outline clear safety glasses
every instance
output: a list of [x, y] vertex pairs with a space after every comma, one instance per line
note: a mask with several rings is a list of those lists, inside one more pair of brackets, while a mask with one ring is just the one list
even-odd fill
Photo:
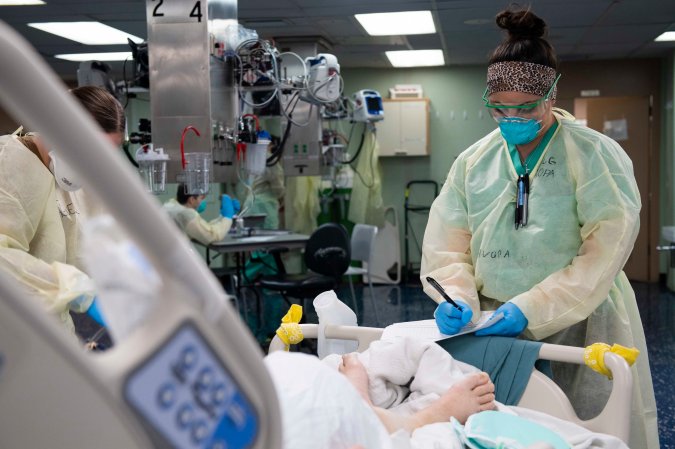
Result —
[[544, 97], [536, 101], [517, 105], [511, 105], [495, 104], [489, 103], [487, 96], [488, 89], [486, 88], [482, 97], [485, 104], [494, 120], [498, 122], [502, 119], [508, 117], [519, 117], [527, 119], [541, 120], [548, 106], [550, 97], [561, 75], [559, 74], [554, 81], [552, 85]]

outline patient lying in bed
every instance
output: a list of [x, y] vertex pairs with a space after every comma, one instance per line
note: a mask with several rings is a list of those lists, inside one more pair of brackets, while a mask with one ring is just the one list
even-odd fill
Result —
[[424, 426], [436, 423], [447, 423], [452, 416], [461, 423], [465, 423], [469, 416], [482, 411], [496, 409], [494, 391], [494, 385], [486, 373], [478, 373], [470, 374], [455, 383], [437, 399], [432, 402], [427, 406], [409, 415], [397, 413], [391, 410], [374, 405], [370, 397], [368, 374], [365, 367], [358, 358], [356, 353], [344, 355], [338, 369], [348, 380], [367, 404], [371, 407], [390, 434], [402, 430], [411, 433], [415, 430]]
[[536, 412], [516, 407], [506, 407], [493, 401], [494, 387], [485, 374], [470, 366], [457, 361], [435, 344], [405, 339], [397, 342], [375, 341], [366, 352], [345, 356], [330, 356], [322, 361], [305, 354], [276, 352], [268, 356], [265, 361], [274, 381], [281, 405], [285, 448], [308, 449], [326, 448], [349, 449], [359, 445], [364, 448], [393, 449], [458, 449], [464, 447], [449, 421], [451, 417], [463, 423], [473, 413], [495, 408], [533, 420], [557, 432], [576, 448], [627, 448], [622, 442], [614, 437], [593, 433], [573, 424]]

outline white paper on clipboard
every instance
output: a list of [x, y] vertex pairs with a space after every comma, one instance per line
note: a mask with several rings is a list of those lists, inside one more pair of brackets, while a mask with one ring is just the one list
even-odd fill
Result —
[[481, 316], [477, 323], [473, 324], [469, 323], [455, 335], [447, 335], [440, 332], [434, 319], [426, 320], [395, 323], [385, 328], [382, 335], [381, 340], [390, 341], [400, 338], [412, 338], [430, 341], [436, 341], [471, 333], [490, 326], [502, 319], [504, 315], [501, 313], [495, 314], [495, 311], [482, 311]]

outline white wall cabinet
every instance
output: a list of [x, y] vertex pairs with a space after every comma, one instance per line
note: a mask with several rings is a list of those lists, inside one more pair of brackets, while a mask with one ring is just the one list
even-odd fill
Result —
[[429, 99], [387, 99], [383, 100], [384, 120], [377, 124], [377, 139], [379, 146], [379, 156], [425, 156], [429, 154]]

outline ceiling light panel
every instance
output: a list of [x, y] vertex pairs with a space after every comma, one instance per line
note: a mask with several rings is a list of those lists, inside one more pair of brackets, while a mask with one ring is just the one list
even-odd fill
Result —
[[669, 31], [663, 33], [654, 40], [657, 42], [666, 42], [675, 41], [675, 31]]
[[378, 13], [368, 14], [356, 14], [355, 17], [363, 27], [369, 35], [375, 36], [398, 35], [425, 34], [432, 34], [436, 32], [432, 16], [430, 11], [409, 11], [405, 12]]
[[42, 5], [46, 4], [44, 1], [40, 0], [0, 0], [0, 6], [23, 6], [38, 5]]
[[393, 67], [410, 67], [433, 66], [441, 66], [445, 64], [444, 58], [442, 50], [438, 49], [439, 50], [417, 50], [395, 51], [387, 51], [385, 53]]
[[128, 38], [137, 43], [143, 42], [143, 39], [127, 33], [99, 22], [47, 22], [45, 23], [29, 23], [28, 26], [68, 39], [87, 45], [101, 45], [126, 44]]
[[107, 52], [105, 53], [89, 53], [67, 54], [60, 54], [54, 55], [55, 58], [60, 59], [79, 62], [84, 61], [123, 61], [132, 57], [132, 52]]

